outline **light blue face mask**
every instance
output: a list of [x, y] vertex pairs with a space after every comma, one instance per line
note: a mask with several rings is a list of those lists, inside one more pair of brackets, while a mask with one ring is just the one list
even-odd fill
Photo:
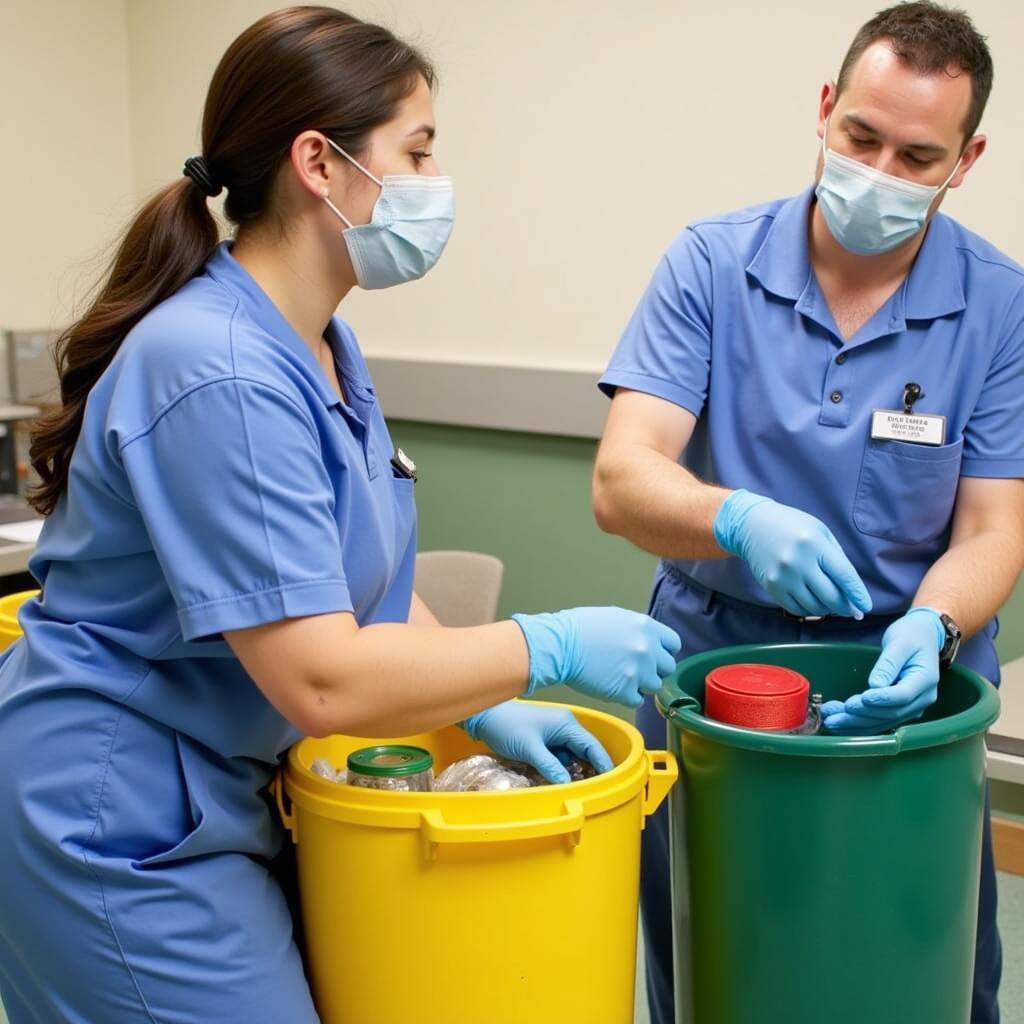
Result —
[[890, 251], [920, 231], [927, 221], [928, 212], [936, 195], [946, 187], [960, 166], [960, 160], [945, 181], [937, 187], [925, 186], [881, 172], [858, 161], [828, 149], [825, 143], [828, 129], [827, 123], [822, 145], [824, 169], [815, 191], [825, 220], [833, 236], [844, 248], [858, 255], [877, 255]]
[[368, 290], [385, 288], [421, 278], [436, 264], [449, 240], [454, 221], [454, 195], [452, 179], [446, 176], [404, 175], [386, 175], [380, 180], [328, 138], [331, 146], [382, 189], [367, 225], [354, 225], [324, 193], [324, 201], [347, 227], [343, 233], [359, 286]]

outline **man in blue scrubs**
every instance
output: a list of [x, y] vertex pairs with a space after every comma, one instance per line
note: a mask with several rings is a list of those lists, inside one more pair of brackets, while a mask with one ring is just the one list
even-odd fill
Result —
[[[594, 476], [594, 506], [599, 525], [660, 556], [650, 613], [685, 636], [687, 654], [735, 643], [843, 639], [883, 646], [867, 692], [825, 706], [826, 725], [839, 732], [878, 732], [917, 718], [935, 699], [940, 663], [954, 657], [998, 683], [995, 616], [1024, 566], [1024, 277], [1021, 267], [937, 209], [947, 188], [960, 187], [987, 144], [976, 132], [993, 77], [989, 51], [966, 15], [929, 3], [907, 3], [879, 13], [856, 36], [836, 82], [824, 85], [819, 103], [817, 183], [798, 196], [695, 223], [666, 252], [600, 383], [613, 402]], [[645, 831], [643, 902], [652, 1021], [674, 1021], [667, 820], [664, 813]], [[995, 1024], [1001, 962], [990, 832], [986, 813], [972, 1023]], [[639, 714], [649, 745], [663, 742], [665, 724], [650, 702]]]

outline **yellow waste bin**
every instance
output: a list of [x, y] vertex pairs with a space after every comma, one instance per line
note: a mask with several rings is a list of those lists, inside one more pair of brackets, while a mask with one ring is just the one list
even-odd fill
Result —
[[32, 598], [36, 597], [41, 592], [37, 589], [13, 594], [0, 598], [0, 651], [5, 650], [23, 635], [18, 619], [18, 612], [23, 603]]
[[358, 788], [325, 780], [309, 769], [321, 757], [342, 768], [350, 751], [376, 743], [402, 743], [428, 748], [438, 771], [457, 759], [487, 750], [456, 727], [416, 736], [378, 740], [345, 736], [301, 740], [290, 752], [277, 794], [284, 823], [295, 840], [303, 920], [314, 999], [323, 1024], [628, 1024], [633, 1016], [641, 829], [678, 777], [672, 754], [645, 750], [638, 730], [611, 715], [573, 707], [582, 724], [602, 742], [616, 765], [611, 772], [582, 782], [497, 793], [410, 793]]

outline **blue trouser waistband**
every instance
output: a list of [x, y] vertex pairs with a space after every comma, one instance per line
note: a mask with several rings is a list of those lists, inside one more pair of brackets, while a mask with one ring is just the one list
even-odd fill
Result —
[[[762, 615], [770, 618], [802, 623], [813, 628], [815, 620], [801, 620], [789, 615], [779, 606], [763, 605], [743, 600], [710, 588], [667, 563], [662, 563], [666, 575], [703, 599], [705, 611], [715, 602], [749, 616]], [[850, 617], [830, 616], [819, 621], [827, 622], [829, 631], [846, 628], [858, 632], [864, 632], [874, 628], [880, 630], [906, 613], [902, 611], [888, 614], [870, 614], [859, 620]]]

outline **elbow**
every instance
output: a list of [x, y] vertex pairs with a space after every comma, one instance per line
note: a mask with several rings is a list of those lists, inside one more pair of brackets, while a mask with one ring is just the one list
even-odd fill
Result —
[[299, 729], [303, 736], [318, 739], [322, 739], [340, 733], [344, 733], [344, 729], [333, 728], [325, 719], [315, 716], [305, 716], [299, 721], [293, 721], [294, 726]]
[[295, 688], [299, 695], [290, 708], [282, 709], [289, 722], [305, 736], [319, 739], [338, 734], [350, 734], [358, 731], [359, 719], [348, 701], [344, 699], [336, 686], [323, 686], [308, 680]]
[[301, 732], [304, 736], [320, 739], [344, 730], [338, 727], [342, 724], [336, 721], [329, 721], [327, 715], [314, 706], [296, 707], [286, 716], [292, 725]]
[[592, 502], [592, 507], [595, 523], [602, 532], [613, 535], [617, 533], [612, 507], [605, 497], [594, 494]]
[[308, 708], [299, 713], [289, 716], [289, 721], [306, 737], [321, 739], [334, 735], [366, 735], [365, 726], [358, 716], [347, 714], [344, 710], [335, 708]]
[[615, 505], [607, 477], [607, 473], [599, 462], [595, 468], [592, 481], [591, 501], [594, 520], [601, 531], [610, 534], [619, 533]]
[[320, 739], [339, 734], [363, 737], [374, 737], [393, 734], [394, 730], [381, 720], [381, 708], [370, 701], [358, 697], [359, 688], [345, 685], [339, 679], [327, 684], [307, 683], [303, 697], [286, 717], [305, 736]]

